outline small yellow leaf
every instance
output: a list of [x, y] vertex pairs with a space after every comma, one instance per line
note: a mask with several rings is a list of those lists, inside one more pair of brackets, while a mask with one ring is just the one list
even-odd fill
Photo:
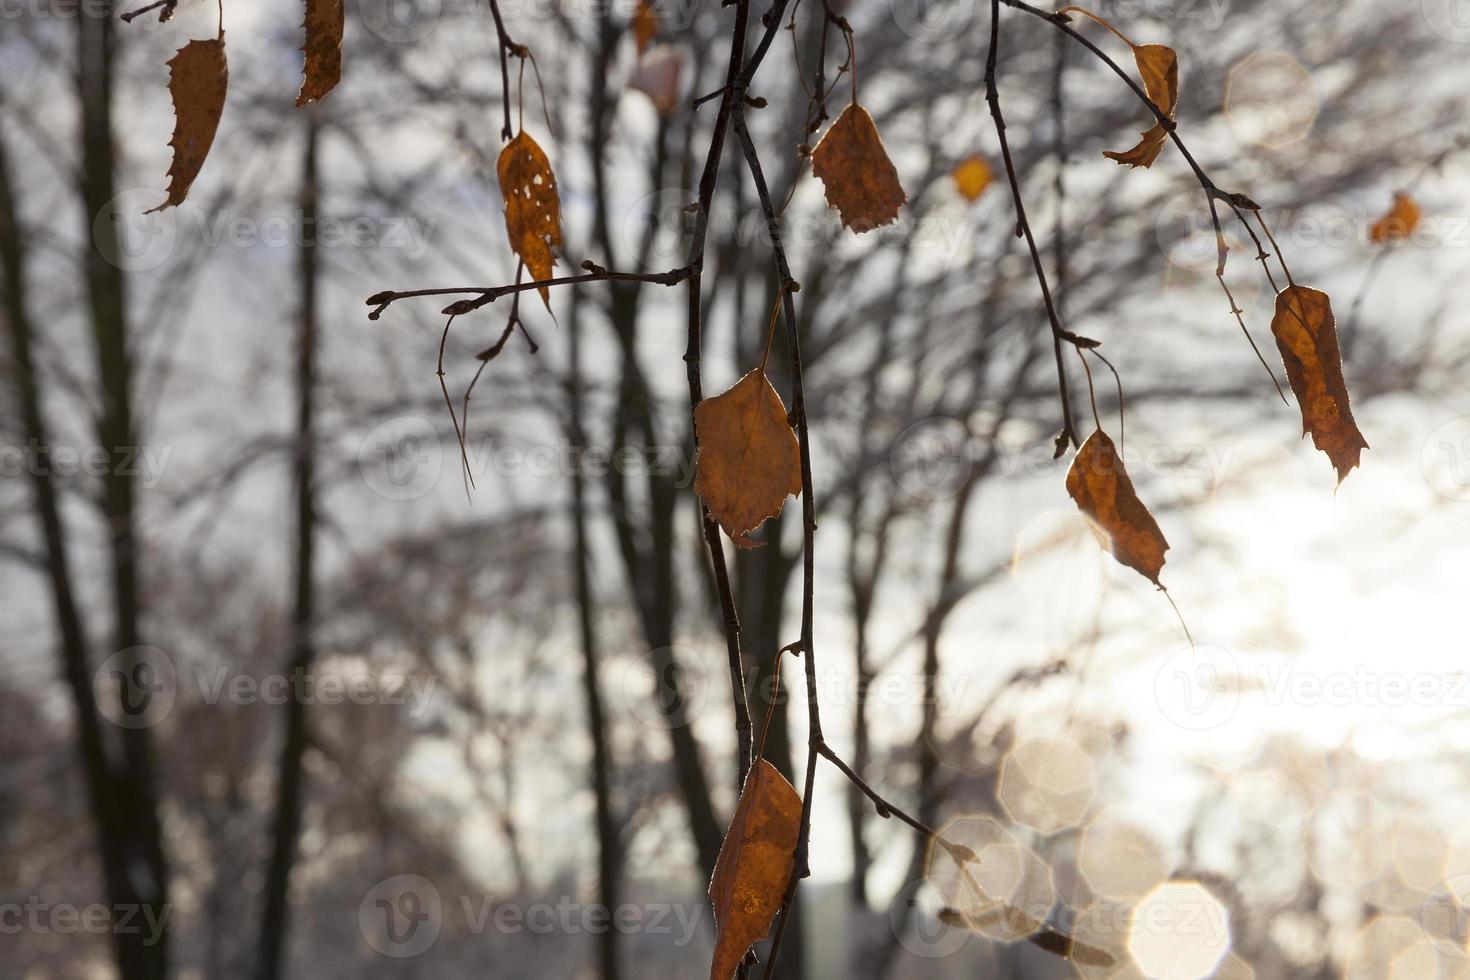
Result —
[[733, 820], [722, 845], [709, 886], [716, 927], [716, 939], [709, 980], [730, 980], [752, 944], [766, 936], [782, 901], [794, 867], [794, 856], [799, 834], [802, 800], [788, 781], [765, 759], [757, 759], [750, 769]]
[[888, 157], [872, 119], [863, 107], [854, 103], [849, 105], [832, 125], [812, 152], [812, 172], [823, 181], [827, 203], [839, 211], [843, 225], [859, 233], [888, 224], [897, 218], [899, 207], [907, 201], [896, 170]]
[[1361, 449], [1369, 448], [1352, 415], [1342, 367], [1333, 314], [1327, 294], [1309, 287], [1291, 286], [1278, 293], [1271, 327], [1284, 362], [1290, 384], [1300, 406], [1305, 434], [1310, 433], [1317, 448], [1328, 455], [1337, 472], [1339, 485], [1353, 467], [1359, 465]]
[[1119, 562], [1137, 570], [1156, 585], [1160, 585], [1159, 576], [1169, 546], [1154, 518], [1139, 499], [1111, 439], [1099, 428], [1081, 446], [1066, 477], [1066, 490], [1082, 511], [1107, 540], [1112, 553]]
[[748, 548], [758, 546], [746, 536], [766, 520], [779, 514], [788, 495], [799, 495], [802, 489], [799, 444], [788, 421], [785, 406], [760, 367], [746, 374], [726, 392], [700, 402], [694, 410], [694, 426], [699, 445], [694, 490], [714, 518], [737, 545]]
[[[1133, 45], [1135, 60], [1148, 98], [1167, 116], [1173, 120], [1177, 106], [1179, 87], [1178, 63], [1176, 53], [1169, 47], [1157, 44]], [[1157, 122], [1143, 134], [1139, 143], [1127, 151], [1104, 151], [1104, 156], [1124, 165], [1149, 168], [1161, 151], [1168, 134], [1163, 125]]]
[[168, 63], [171, 74], [169, 87], [176, 118], [172, 140], [173, 158], [168, 173], [170, 180], [166, 202], [151, 210], [157, 211], [183, 202], [200, 171], [213, 143], [226, 100], [228, 73], [223, 34], [219, 38], [189, 41]]
[[656, 35], [658, 27], [657, 13], [649, 0], [640, 0], [633, 16], [631, 26], [636, 45], [637, 53], [642, 54]]
[[342, 67], [342, 47], [345, 17], [343, 0], [306, 0], [303, 82], [296, 101], [297, 108], [323, 98], [340, 82]]
[[[559, 196], [555, 177], [545, 153], [531, 137], [522, 131], [503, 148], [497, 160], [497, 173], [506, 208], [505, 213], [507, 232], [512, 249], [524, 263], [533, 281], [551, 279], [555, 264], [555, 253], [562, 245]], [[542, 298], [549, 310], [549, 289], [538, 287]]]
[[969, 201], [974, 202], [983, 194], [993, 180], [993, 171], [989, 164], [983, 157], [976, 155], [963, 160], [952, 170], [952, 178], [959, 194]]
[[1414, 200], [1406, 193], [1396, 191], [1392, 207], [1386, 215], [1373, 224], [1370, 230], [1370, 239], [1375, 245], [1409, 238], [1417, 227], [1421, 217], [1420, 209]]

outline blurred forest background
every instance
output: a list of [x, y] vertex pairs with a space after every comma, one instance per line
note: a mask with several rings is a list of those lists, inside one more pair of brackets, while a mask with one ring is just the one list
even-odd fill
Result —
[[[195, 0], [124, 25], [108, 3], [6, 0], [0, 14], [0, 747], [0, 975], [19, 977], [685, 977], [706, 972], [714, 928], [704, 890], [737, 794], [725, 638], [693, 493], [682, 290], [604, 282], [527, 301], [497, 357], [508, 300], [454, 322], [442, 356], [475, 485], [467, 497], [459, 446], [437, 379], [442, 304], [401, 302], [371, 323], [363, 300], [379, 290], [513, 282], [496, 177], [502, 87], [488, 0], [349, 0], [344, 81], [321, 105], [298, 112], [300, 4], [224, 2], [231, 84], [219, 138], [188, 202], [159, 214], [172, 123], [165, 62], [188, 38], [215, 36], [217, 5]], [[1136, 40], [1170, 43], [1181, 55], [1180, 130], [1213, 177], [1262, 203], [1295, 275], [1333, 294], [1353, 406], [1372, 449], [1341, 489], [1249, 349], [1214, 278], [1214, 243], [1199, 185], [1171, 146], [1148, 172], [1102, 159], [1147, 124], [1120, 80], [1045, 23], [1008, 8], [999, 76], [1021, 184], [1070, 328], [1100, 341], [1121, 375], [1128, 469], [1173, 546], [1164, 576], [1197, 650], [1163, 595], [1106, 556], [1065, 492], [1046, 322], [1003, 179], [969, 202], [950, 171], [976, 153], [1000, 166], [982, 81], [990, 5], [974, 0], [836, 0], [856, 31], [862, 91], [909, 195], [898, 224], [855, 238], [799, 165], [822, 8], [807, 0], [761, 70], [750, 117], [776, 200], [785, 200], [814, 446], [819, 676], [827, 739], [875, 787], [933, 826], [1025, 857], [1009, 899], [1118, 958], [1103, 969], [944, 924], [942, 874], [909, 828], [883, 818], [829, 766], [818, 770], [811, 866], [782, 958], [782, 977], [1453, 977], [1470, 973], [1463, 903], [1470, 895], [1463, 543], [1470, 497], [1470, 326], [1461, 300], [1470, 230], [1465, 144], [1470, 14], [1459, 0], [1279, 4], [1256, 0], [1108, 0], [1097, 9]], [[656, 2], [657, 34], [640, 52], [630, 3], [506, 1], [507, 28], [538, 60], [524, 79], [524, 123], [556, 166], [567, 238], [563, 264], [656, 272], [682, 264], [713, 105], [690, 101], [722, 85], [732, 12], [715, 2]], [[705, 273], [705, 392], [721, 391], [759, 360], [776, 279], [750, 179], [727, 159], [713, 211]], [[791, 508], [731, 561], [753, 715], [766, 715], [776, 651], [796, 638], [801, 528]], [[765, 752], [788, 776], [805, 765], [803, 683], [788, 656]], [[1277, 376], [1268, 288], [1249, 242], [1235, 242], [1226, 277]], [[1425, 216], [1411, 241], [1375, 246], [1368, 232], [1399, 191], [1411, 192]], [[1111, 377], [1097, 376], [1097, 410], [1116, 439], [1119, 398]]]

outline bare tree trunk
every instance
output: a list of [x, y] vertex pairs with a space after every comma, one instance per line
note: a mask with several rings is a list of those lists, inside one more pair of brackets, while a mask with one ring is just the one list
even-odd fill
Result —
[[314, 661], [315, 652], [312, 634], [315, 612], [314, 565], [316, 513], [314, 487], [314, 425], [316, 375], [318, 260], [315, 245], [315, 225], [318, 208], [318, 123], [314, 108], [308, 110], [303, 157], [301, 203], [303, 234], [299, 256], [300, 314], [296, 379], [298, 403], [294, 471], [296, 504], [295, 593], [293, 620], [293, 652], [289, 670], [294, 695], [286, 703], [286, 732], [279, 763], [278, 794], [273, 834], [273, 846], [264, 895], [257, 976], [261, 980], [275, 980], [282, 975], [287, 944], [290, 876], [295, 859], [303, 805], [302, 760], [308, 741], [305, 698], [301, 686]]
[[[114, 621], [112, 649], [123, 656], [118, 668], [131, 677], [139, 666], [138, 651], [141, 641], [138, 583], [138, 545], [135, 535], [135, 474], [129, 461], [139, 440], [133, 424], [125, 278], [122, 270], [105, 256], [119, 254], [115, 247], [103, 249], [95, 236], [117, 234], [110, 224], [95, 229], [93, 218], [110, 211], [114, 195], [114, 161], [111, 116], [112, 78], [112, 23], [108, 17], [77, 17], [77, 71], [82, 143], [81, 190], [84, 240], [98, 245], [86, 251], [86, 282], [101, 391], [101, 411], [96, 423], [97, 442], [110, 461], [102, 485], [102, 504], [109, 533], [109, 569]], [[169, 876], [158, 816], [151, 733], [145, 726], [122, 729], [122, 770], [110, 779], [117, 806], [114, 815], [127, 881], [126, 890], [143, 910], [167, 921]], [[163, 933], [155, 944], [117, 935], [120, 964], [124, 977], [164, 977], [167, 971], [167, 936]], [[125, 684], [121, 697], [132, 697]]]
[[[76, 601], [58, 492], [48, 467], [31, 466], [31, 485], [45, 552], [48, 581], [59, 637], [62, 671], [76, 716], [78, 745], [85, 776], [85, 784], [109, 901], [115, 906], [135, 906], [139, 901], [127, 874], [127, 842], [123, 834], [125, 824], [108, 757], [105, 734], [94, 697], [87, 641]], [[23, 434], [29, 446], [49, 446], [32, 346], [34, 333], [25, 296], [23, 245], [9, 172], [7, 148], [0, 133], [0, 267], [4, 283], [4, 317], [10, 332]], [[139, 948], [142, 938], [114, 932], [117, 960], [124, 978], [147, 976], [151, 967], [147, 949]]]
[[[603, 980], [618, 980], [618, 934], [610, 920], [617, 903], [621, 869], [618, 832], [612, 811], [610, 782], [612, 762], [607, 741], [605, 715], [597, 673], [598, 660], [586, 522], [585, 480], [581, 467], [572, 466], [572, 475], [575, 578], [588, 726], [593, 752], [591, 772], [595, 805], [595, 828], [598, 842], [599, 902], [608, 915], [599, 938], [599, 961]], [[570, 425], [573, 444], [579, 449], [585, 445], [580, 369], [580, 325], [577, 320], [577, 300], [574, 296], [572, 322], [569, 332], [570, 360]]]
[[[610, 467], [607, 482], [621, 557], [659, 685], [661, 710], [666, 716], [676, 773], [701, 871], [707, 877], [712, 874], [724, 834], [716, 817], [700, 751], [685, 709], [686, 692], [681, 671], [672, 651], [677, 604], [674, 570], [678, 492], [674, 477], [650, 466], [645, 488], [648, 496], [647, 544], [639, 540], [628, 512], [627, 475]], [[660, 445], [654, 398], [643, 375], [635, 349], [640, 297], [639, 289], [612, 282], [609, 316], [621, 350], [619, 398], [613, 441], [614, 459], [627, 444], [630, 433], [637, 436], [651, 453]], [[595, 198], [594, 236], [609, 265], [616, 265], [608, 213], [606, 150], [614, 105], [607, 88], [608, 68], [622, 34], [611, 18], [604, 18], [593, 68], [587, 145], [593, 173]], [[660, 126], [654, 171], [657, 175], [666, 162], [666, 126]]]

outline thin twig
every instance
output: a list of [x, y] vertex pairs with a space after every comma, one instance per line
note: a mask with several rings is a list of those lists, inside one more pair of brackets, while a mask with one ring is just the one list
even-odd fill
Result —
[[649, 283], [672, 286], [690, 277], [691, 269], [687, 266], [660, 273], [634, 273], [616, 272], [603, 269], [590, 262], [584, 262], [582, 267], [592, 270], [583, 274], [489, 287], [458, 287], [379, 292], [366, 299], [366, 304], [376, 308], [368, 314], [370, 319], [377, 320], [392, 303], [405, 299], [420, 297], [473, 294], [477, 298], [462, 300], [444, 308], [441, 312], [450, 316], [457, 316], [476, 311], [504, 296], [529, 290], [576, 284], [607, 281]]

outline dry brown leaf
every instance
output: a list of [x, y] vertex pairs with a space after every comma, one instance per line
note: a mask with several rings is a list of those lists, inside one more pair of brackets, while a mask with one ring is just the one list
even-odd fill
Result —
[[648, 0], [640, 0], [632, 19], [631, 27], [638, 53], [644, 52], [657, 33], [658, 23], [658, 18], [653, 6]]
[[169, 88], [175, 112], [175, 127], [170, 143], [173, 150], [173, 158], [168, 173], [170, 180], [166, 201], [151, 211], [158, 211], [183, 202], [200, 171], [214, 140], [226, 99], [228, 73], [223, 34], [219, 38], [189, 41], [168, 63], [171, 74]]
[[345, 17], [343, 0], [306, 0], [303, 82], [296, 101], [297, 108], [323, 98], [340, 82], [342, 67], [342, 47]]
[[959, 194], [971, 202], [976, 201], [984, 192], [993, 180], [993, 171], [987, 160], [976, 154], [964, 160], [957, 165], [952, 172], [952, 178]]
[[1393, 206], [1386, 215], [1373, 224], [1370, 230], [1370, 239], [1375, 245], [1409, 238], [1417, 227], [1421, 217], [1421, 212], [1415, 201], [1407, 193], [1395, 192]]
[[812, 173], [823, 181], [828, 204], [838, 210], [844, 226], [861, 233], [895, 221], [899, 208], [907, 201], [896, 171], [888, 157], [872, 119], [862, 106], [852, 103], [842, 113], [812, 151]]
[[1160, 587], [1159, 575], [1169, 546], [1154, 518], [1139, 499], [1111, 439], [1099, 428], [1081, 446], [1066, 477], [1066, 490], [1082, 511], [1108, 540], [1111, 552], [1119, 562], [1133, 568]]
[[[545, 153], [531, 137], [522, 131], [503, 148], [497, 160], [497, 173], [506, 208], [505, 212], [507, 232], [512, 249], [524, 263], [533, 281], [551, 278], [555, 264], [555, 252], [562, 244], [559, 197], [555, 177]], [[549, 289], [538, 287], [542, 298], [549, 310]]]
[[716, 927], [716, 940], [709, 980], [730, 980], [752, 944], [766, 937], [790, 880], [799, 833], [802, 801], [790, 783], [767, 761], [759, 758], [751, 768], [733, 818], [721, 848], [709, 887]]
[[738, 546], [748, 548], [758, 546], [746, 536], [782, 509], [787, 495], [799, 495], [802, 488], [799, 447], [780, 397], [760, 367], [746, 374], [727, 391], [698, 403], [693, 416], [699, 446], [694, 490], [715, 519]]
[[1284, 362], [1290, 384], [1301, 408], [1305, 435], [1310, 433], [1317, 448], [1326, 453], [1336, 469], [1339, 484], [1351, 469], [1359, 464], [1361, 450], [1369, 447], [1354, 421], [1343, 374], [1334, 318], [1327, 294], [1309, 287], [1291, 286], [1278, 293], [1271, 327]]
[[[1179, 87], [1178, 61], [1175, 51], [1163, 44], [1133, 45], [1133, 52], [1145, 91], [1151, 101], [1167, 116], [1172, 119], [1176, 111]], [[1104, 151], [1104, 156], [1126, 165], [1147, 168], [1156, 160], [1168, 135], [1164, 125], [1157, 123], [1144, 133], [1139, 143], [1127, 151]]]

